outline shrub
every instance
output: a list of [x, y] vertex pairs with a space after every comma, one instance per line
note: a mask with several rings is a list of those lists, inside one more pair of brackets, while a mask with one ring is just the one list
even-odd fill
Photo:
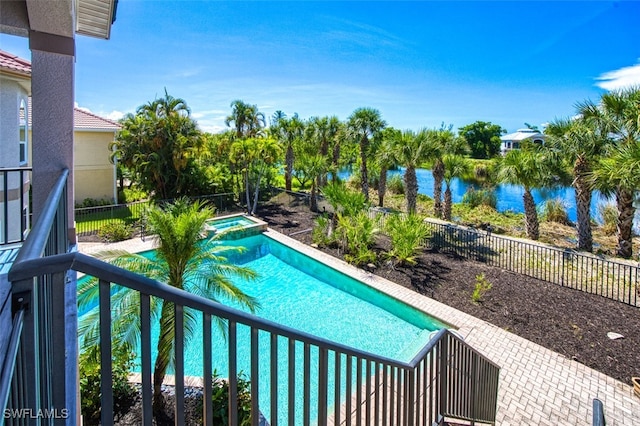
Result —
[[385, 231], [391, 240], [392, 248], [387, 254], [390, 258], [395, 259], [398, 264], [408, 263], [412, 265], [416, 263], [415, 257], [424, 245], [426, 239], [429, 235], [429, 229], [422, 217], [414, 214], [409, 216], [393, 215], [389, 217], [386, 224]]
[[552, 222], [559, 223], [565, 225], [572, 225], [572, 224], [568, 217], [566, 205], [562, 199], [549, 199], [543, 204], [541, 213], [542, 219], [548, 222]]
[[607, 235], [615, 235], [617, 231], [618, 211], [614, 204], [610, 203], [600, 203], [597, 207], [598, 216], [600, 220], [603, 232]]
[[333, 242], [333, 237], [329, 235], [330, 231], [331, 223], [331, 219], [324, 215], [322, 215], [316, 218], [315, 225], [312, 231], [312, 241], [319, 246], [330, 246]]
[[356, 265], [361, 265], [375, 261], [375, 253], [370, 249], [373, 244], [375, 236], [378, 232], [374, 220], [370, 218], [366, 212], [362, 211], [354, 216], [339, 215], [337, 232], [339, 241], [345, 252], [345, 260]]
[[469, 188], [462, 198], [462, 202], [474, 208], [482, 205], [490, 207], [495, 210], [497, 206], [497, 197], [494, 190], [487, 189], [483, 189], [477, 190], [473, 188]]
[[[83, 350], [79, 356], [79, 378], [81, 402], [81, 413], [85, 424], [96, 425], [100, 423], [101, 407], [100, 376], [99, 346], [91, 346]], [[138, 393], [134, 386], [128, 380], [129, 373], [133, 367], [135, 355], [127, 344], [114, 344], [112, 348], [112, 369], [114, 416], [116, 420], [123, 415], [134, 405]]]
[[[212, 393], [213, 409], [212, 424], [217, 425], [229, 425], [229, 402], [228, 398], [229, 390], [229, 384], [227, 380], [221, 379], [215, 370], [212, 379]], [[238, 406], [238, 426], [249, 426], [251, 423], [251, 405], [250, 382], [241, 371], [237, 378]], [[201, 407], [197, 412], [202, 413]]]
[[84, 208], [102, 206], [112, 205], [113, 201], [109, 199], [101, 199], [85, 198], [82, 202], [78, 203], [75, 204], [75, 208]]
[[98, 232], [98, 236], [105, 241], [110, 242], [116, 242], [125, 240], [131, 238], [133, 231], [131, 227], [121, 221], [114, 221], [106, 224], [99, 228]]
[[135, 188], [125, 188], [118, 192], [118, 203], [124, 204], [142, 200], [145, 200], [149, 198], [149, 194], [142, 190]]
[[399, 195], [403, 195], [405, 193], [404, 182], [402, 176], [398, 174], [393, 174], [388, 178], [387, 183], [387, 189], [390, 193]]
[[473, 303], [479, 303], [482, 299], [485, 293], [492, 288], [492, 284], [488, 281], [483, 273], [476, 275], [476, 281], [475, 285], [474, 290], [471, 296]]

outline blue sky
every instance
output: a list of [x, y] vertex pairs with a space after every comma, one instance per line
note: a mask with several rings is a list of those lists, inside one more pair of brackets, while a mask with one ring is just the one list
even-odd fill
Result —
[[[202, 130], [221, 131], [232, 101], [238, 98], [257, 106], [269, 117], [276, 109], [303, 117], [333, 115], [345, 120], [354, 109], [364, 106], [378, 108], [388, 124], [398, 128], [440, 127], [441, 122], [456, 128], [479, 120], [495, 122], [511, 132], [527, 123], [540, 125], [555, 118], [573, 115], [575, 103], [586, 99], [597, 100], [604, 91], [631, 84], [640, 85], [640, 1], [447, 2], [360, 2], [180, 1], [120, 0], [110, 41], [77, 36], [76, 101], [79, 106], [114, 119], [163, 94], [165, 87], [171, 95], [185, 99]], [[0, 39], [0, 48], [30, 59], [26, 40], [3, 35]]]

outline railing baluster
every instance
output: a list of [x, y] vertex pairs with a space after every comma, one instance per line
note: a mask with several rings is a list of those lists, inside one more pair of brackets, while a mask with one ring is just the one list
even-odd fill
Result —
[[353, 373], [352, 362], [352, 356], [348, 354], [346, 356], [346, 372], [345, 376], [346, 384], [346, 392], [345, 396], [346, 400], [346, 418], [345, 418], [347, 426], [351, 426], [352, 422], [352, 402], [352, 377]]
[[365, 359], [366, 364], [365, 390], [366, 388], [365, 399], [365, 424], [368, 426], [371, 424], [371, 396], [372, 392], [371, 385], [371, 377], [372, 373], [371, 368], [371, 361]]
[[206, 425], [212, 426], [213, 422], [213, 403], [212, 396], [213, 394], [212, 381], [212, 319], [211, 314], [203, 313], [203, 424]]
[[289, 338], [288, 343], [288, 422], [289, 426], [295, 426], [295, 393], [296, 385], [295, 387], [296, 375], [295, 346], [296, 342], [293, 338]]
[[304, 342], [304, 346], [303, 379], [303, 425], [308, 426], [310, 423], [310, 347], [309, 343]]
[[229, 375], [228, 379], [229, 385], [228, 404], [229, 410], [228, 417], [230, 425], [236, 425], [238, 422], [238, 410], [237, 365], [237, 325], [235, 321], [228, 321], [229, 360]]
[[[335, 363], [334, 371], [335, 375], [334, 382], [334, 425], [341, 425], [340, 407], [341, 409], [341, 386], [342, 382], [341, 377], [341, 362], [342, 354], [336, 350], [335, 355]], [[350, 394], [346, 396], [350, 399]]]
[[[251, 422], [252, 426], [258, 426], [259, 422], [259, 367], [258, 369], [259, 363], [259, 330], [253, 326], [251, 329]], [[274, 418], [277, 419], [277, 409], [275, 412], [272, 406], [271, 417], [271, 421], [273, 425]]]
[[328, 366], [328, 356], [327, 349], [323, 348], [319, 348], [318, 361], [319, 365], [318, 372], [318, 425], [323, 426], [327, 426], [327, 404]]
[[279, 362], [278, 355], [278, 335], [273, 333], [271, 334], [270, 349], [270, 398], [271, 420], [271, 426], [277, 426], [278, 422], [278, 366]]
[[113, 401], [112, 368], [111, 320], [110, 283], [104, 280], [99, 280], [99, 302], [100, 355], [101, 381], [100, 379], [101, 395], [101, 425], [113, 425], [113, 410], [114, 406]]
[[176, 304], [174, 305], [175, 313], [175, 339], [174, 346], [175, 364], [174, 368], [175, 372], [174, 378], [175, 382], [175, 420], [177, 425], [183, 425], [185, 421], [185, 414], [184, 395], [185, 391], [184, 378], [184, 309], [182, 305]]
[[140, 294], [140, 314], [141, 342], [140, 346], [141, 350], [141, 365], [142, 387], [142, 421], [145, 426], [151, 426], [153, 418], [152, 411], [152, 372], [151, 349], [151, 336], [150, 313], [150, 296], [146, 294]]

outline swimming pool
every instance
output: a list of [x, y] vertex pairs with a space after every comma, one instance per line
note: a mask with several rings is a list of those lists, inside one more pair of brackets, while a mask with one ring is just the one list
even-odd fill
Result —
[[267, 223], [256, 218], [247, 216], [243, 214], [235, 214], [233, 215], [223, 216], [207, 220], [205, 230], [212, 233], [218, 233], [229, 232], [224, 238], [230, 240], [244, 238], [249, 236], [256, 235], [267, 229]]
[[[233, 263], [245, 265], [257, 271], [261, 276], [253, 282], [235, 278], [233, 282], [245, 292], [257, 298], [262, 306], [257, 315], [281, 324], [371, 353], [402, 361], [409, 361], [428, 342], [430, 332], [444, 327], [442, 323], [426, 314], [335, 270], [264, 235], [260, 234], [238, 240], [226, 241], [228, 245], [242, 246], [248, 249], [243, 253], [229, 255]], [[195, 327], [194, 334], [185, 348], [185, 375], [201, 376], [202, 372], [202, 327], [199, 321]], [[269, 420], [270, 350], [260, 350], [259, 355], [260, 408]], [[228, 375], [227, 357], [228, 345], [220, 333], [213, 330], [213, 367], [222, 378]], [[238, 371], [250, 372], [250, 330], [238, 323]], [[278, 405], [282, 405], [283, 418], [278, 420], [286, 421], [287, 388], [287, 372], [284, 364], [278, 371], [279, 396]], [[260, 332], [259, 347], [270, 348], [270, 337]], [[279, 353], [287, 353], [288, 339], [278, 338]], [[303, 350], [301, 345], [296, 350], [296, 365], [302, 365]], [[317, 372], [311, 370], [311, 389], [316, 390]], [[152, 330], [152, 348], [156, 345], [158, 329]], [[296, 419], [302, 412], [302, 399], [298, 398], [299, 405], [296, 409]], [[302, 389], [302, 373], [296, 379], [296, 389]], [[316, 402], [317, 396], [312, 390], [311, 399]], [[239, 308], [228, 300], [223, 303]], [[316, 413], [312, 411], [310, 416], [315, 419]], [[318, 404], [310, 403], [314, 410]], [[333, 384], [329, 382], [329, 389], [333, 389]], [[333, 369], [332, 360], [328, 368]]]

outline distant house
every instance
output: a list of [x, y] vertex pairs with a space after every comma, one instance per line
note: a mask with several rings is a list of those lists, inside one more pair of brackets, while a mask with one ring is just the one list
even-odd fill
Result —
[[[0, 50], [0, 103], [2, 107], [0, 114], [0, 168], [30, 167], [32, 117], [29, 99], [31, 92], [31, 62]], [[115, 134], [120, 128], [120, 124], [75, 107], [74, 112], [74, 171], [75, 201], [80, 202], [87, 198], [117, 200], [115, 166], [110, 161], [109, 145], [115, 138]], [[19, 187], [17, 182], [10, 182], [10, 198], [14, 204], [20, 198], [14, 191]], [[23, 208], [28, 208], [28, 196], [26, 204]]]
[[501, 136], [501, 152], [503, 156], [508, 152], [515, 149], [520, 149], [523, 142], [528, 141], [539, 144], [544, 144], [546, 136], [538, 131], [533, 129], [525, 128], [527, 129], [519, 129], [514, 133], [512, 133]]

